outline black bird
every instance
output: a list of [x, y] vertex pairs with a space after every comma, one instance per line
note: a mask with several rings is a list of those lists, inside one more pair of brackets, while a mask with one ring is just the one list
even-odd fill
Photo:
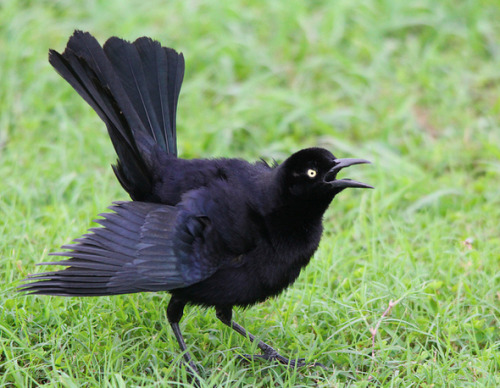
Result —
[[[178, 326], [186, 304], [214, 307], [218, 319], [252, 341], [256, 338], [231, 319], [233, 306], [249, 306], [277, 295], [294, 282], [317, 248], [322, 234], [322, 217], [334, 197], [346, 188], [372, 188], [372, 186], [349, 179], [337, 179], [338, 172], [345, 167], [369, 162], [363, 159], [338, 159], [326, 149], [310, 148], [299, 150], [282, 163], [271, 166], [264, 162], [249, 163], [240, 159], [181, 159], [177, 157], [176, 138], [176, 108], [184, 73], [184, 56], [147, 37], [138, 38], [133, 44], [113, 36], [102, 46], [87, 32], [75, 31], [62, 54], [50, 49], [49, 62], [96, 112], [105, 123], [118, 157], [113, 169], [120, 183], [133, 200], [129, 202], [117, 202], [96, 222], [102, 225], [63, 248], [71, 250], [53, 255], [70, 257], [66, 260], [41, 264], [68, 266], [63, 270], [31, 275], [20, 288], [32, 294], [71, 296], [99, 296], [141, 292], [168, 291], [172, 294], [167, 310], [167, 317], [187, 362], [193, 371], [197, 371]], [[258, 346], [264, 354], [244, 357], [274, 360], [292, 366], [304, 366], [304, 361], [286, 359], [266, 343], [259, 341]]]

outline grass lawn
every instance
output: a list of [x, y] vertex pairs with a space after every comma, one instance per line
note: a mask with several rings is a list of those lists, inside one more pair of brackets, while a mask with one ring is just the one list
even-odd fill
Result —
[[[0, 387], [188, 386], [181, 354], [166, 319], [167, 294], [140, 294], [101, 298], [74, 299], [18, 296], [14, 288], [27, 274], [44, 270], [34, 264], [48, 260], [48, 253], [84, 233], [112, 201], [128, 199], [109, 167], [116, 158], [104, 126], [96, 115], [46, 61], [49, 47], [61, 51], [75, 28], [91, 31], [102, 42], [112, 34], [131, 40], [147, 34], [185, 53], [187, 65], [177, 120], [180, 156], [187, 157], [223, 156], [280, 160], [302, 147], [319, 145], [329, 148], [336, 156], [372, 159], [375, 165], [349, 169], [349, 177], [375, 185], [375, 190], [347, 190], [336, 198], [325, 217], [325, 234], [315, 257], [293, 286], [277, 298], [236, 313], [235, 319], [286, 355], [324, 363], [329, 369], [309, 368], [294, 370], [263, 362], [243, 363], [235, 357], [257, 349], [219, 322], [211, 309], [188, 308], [180, 326], [201, 370], [204, 386], [290, 387], [385, 386], [500, 386], [500, 3], [496, 0], [423, 0], [408, 2], [395, 0], [281, 1], [57, 1], [1, 0], [0, 15]], [[397, 302], [386, 315], [390, 301]]]

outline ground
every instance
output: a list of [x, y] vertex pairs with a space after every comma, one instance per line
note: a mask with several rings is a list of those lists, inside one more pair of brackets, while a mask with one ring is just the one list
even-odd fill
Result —
[[206, 387], [219, 386], [365, 386], [373, 382], [381, 386], [500, 386], [500, 30], [500, 2], [491, 0], [459, 1], [338, 0], [334, 1], [95, 1], [88, 2], [3, 0], [0, 9], [0, 386], [170, 386], [188, 384], [182, 357], [165, 317], [168, 295], [160, 293], [85, 299], [17, 296], [15, 287], [27, 274], [44, 270], [34, 264], [49, 260], [48, 253], [84, 233], [112, 201], [128, 199], [110, 170], [116, 158], [103, 124], [77, 94], [55, 73], [46, 60], [49, 47], [62, 51], [74, 28], [91, 31], [102, 42], [112, 34], [131, 40], [147, 34], [185, 53], [187, 67], [178, 112], [178, 146], [182, 157], [231, 156], [279, 161], [300, 148], [320, 145], [339, 156], [371, 159], [375, 164], [347, 170], [341, 174], [376, 186], [375, 190], [347, 190], [336, 199], [325, 216], [325, 232], [319, 251], [293, 287], [277, 298], [236, 313], [235, 319], [286, 355], [321, 362], [329, 367], [292, 370], [261, 362], [244, 364], [234, 356], [254, 351], [254, 347], [218, 322], [212, 311], [189, 307], [181, 325], [190, 350], [199, 364]]

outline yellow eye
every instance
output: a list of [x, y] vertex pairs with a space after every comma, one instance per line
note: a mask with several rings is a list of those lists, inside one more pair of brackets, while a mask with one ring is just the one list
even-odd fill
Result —
[[317, 173], [317, 171], [313, 169], [308, 169], [307, 174], [310, 178], [312, 178], [316, 177]]

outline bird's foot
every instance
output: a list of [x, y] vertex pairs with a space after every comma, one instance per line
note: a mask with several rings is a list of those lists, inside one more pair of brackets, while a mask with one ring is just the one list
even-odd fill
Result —
[[248, 361], [252, 361], [258, 359], [269, 361], [277, 361], [282, 364], [288, 367], [293, 369], [301, 367], [320, 367], [327, 370], [326, 366], [320, 363], [306, 363], [304, 358], [292, 359], [287, 358], [279, 354], [276, 350], [273, 349], [269, 351], [265, 351], [264, 354], [259, 354], [251, 355], [247, 354], [239, 355], [238, 357], [244, 360]]
[[199, 375], [199, 371], [195, 363], [194, 363], [191, 359], [187, 364], [189, 372], [193, 375]]
[[201, 387], [201, 382], [199, 377], [200, 375], [199, 371], [195, 364], [191, 359], [190, 361], [186, 363], [187, 370], [189, 379], [189, 383], [193, 386], [197, 388]]

